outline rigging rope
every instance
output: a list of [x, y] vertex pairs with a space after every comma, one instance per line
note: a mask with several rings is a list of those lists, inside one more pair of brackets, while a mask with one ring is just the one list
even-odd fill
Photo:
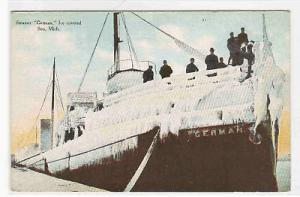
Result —
[[132, 42], [132, 40], [130, 36], [129, 31], [127, 27], [125, 17], [123, 12], [122, 11], [121, 15], [124, 25], [127, 36], [127, 37], [129, 44], [131, 47], [135, 60], [137, 64], [138, 68], [140, 68], [140, 67], [136, 51], [135, 50], [134, 46]]
[[152, 141], [143, 159], [132, 177], [124, 190], [124, 192], [130, 192], [140, 177], [146, 166], [151, 156], [157, 145], [159, 138], [160, 128], [159, 128]]
[[[47, 87], [46, 86], [45, 94], [43, 99], [42, 104], [36, 117], [33, 125], [32, 128], [36, 127], [37, 123], [37, 121], [39, 118], [44, 105], [50, 89], [52, 86], [51, 80], [52, 78], [52, 73], [51, 71], [50, 75]], [[57, 90], [57, 92], [56, 92], [58, 95], [60, 99], [60, 103], [62, 107], [62, 108], [64, 112], [64, 108], [61, 94], [58, 78], [57, 73], [55, 73], [55, 74], [57, 81], [57, 86], [55, 86]], [[37, 127], [36, 129], [36, 136], [37, 134]], [[56, 106], [57, 108], [59, 107], [57, 106]], [[57, 102], [56, 103], [57, 105]]]
[[[126, 35], [128, 47], [129, 52], [130, 56], [131, 64], [132, 64], [132, 68], [134, 68], [134, 65], [132, 55], [132, 51], [129, 41], [130, 38], [129, 37], [127, 31], [126, 32], [127, 34]], [[124, 27], [125, 31], [126, 29], [126, 25], [123, 17], [123, 13], [121, 13], [123, 23]]]
[[64, 113], [64, 108], [62, 96], [60, 89], [60, 86], [58, 76], [56, 72], [55, 73], [57, 84], [56, 88], [57, 90], [60, 101], [61, 106]]
[[40, 115], [46, 100], [48, 94], [51, 86], [52, 86], [51, 83], [52, 73], [51, 71], [49, 81], [47, 87], [46, 86], [45, 96], [44, 96], [42, 104], [36, 117], [34, 124], [32, 128], [34, 128], [36, 125], [38, 119]]
[[58, 92], [56, 91], [54, 96], [55, 102], [55, 113], [54, 111], [55, 115], [53, 116], [59, 117], [59, 101], [58, 103], [59, 99]]
[[171, 38], [179, 48], [180, 48], [186, 52], [190, 54], [203, 60], [204, 60], [206, 56], [202, 53], [196, 49], [190, 46], [184, 42], [176, 38], [172, 35], [168, 33], [151, 23], [143, 18], [137, 14], [133, 12], [130, 13], [134, 14], [137, 17], [141, 19], [141, 20], [145, 22], [159, 31], [164, 34]]
[[106, 16], [103, 24], [98, 37], [96, 43], [94, 47], [91, 55], [87, 65], [83, 76], [79, 85], [77, 93], [78, 92], [80, 92], [81, 88], [85, 78], [91, 62], [97, 47], [101, 36], [106, 23], [109, 15], [109, 11]]

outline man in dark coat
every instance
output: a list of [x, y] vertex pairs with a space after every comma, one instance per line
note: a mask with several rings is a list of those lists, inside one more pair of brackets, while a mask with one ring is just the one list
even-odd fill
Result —
[[252, 77], [251, 76], [252, 71], [253, 72], [252, 70], [252, 66], [255, 62], [255, 55], [252, 50], [253, 45], [252, 44], [248, 44], [250, 45], [247, 45], [247, 51], [248, 52], [244, 53], [244, 56], [243, 54], [244, 58], [248, 60], [248, 72], [246, 78]]
[[223, 56], [222, 58], [221, 56], [219, 60], [221, 61], [218, 63], [217, 69], [218, 68], [224, 68], [228, 66], [224, 63], [224, 61]]
[[241, 59], [241, 51], [240, 47], [241, 47], [240, 41], [238, 37], [234, 37], [234, 36], [233, 32], [230, 33], [230, 37], [227, 41], [227, 48], [229, 49], [230, 53], [230, 55], [228, 60], [228, 64], [229, 66], [231, 59], [232, 61], [231, 65], [233, 66], [240, 65], [242, 64]]
[[207, 66], [207, 70], [211, 70], [216, 68], [218, 64], [218, 58], [214, 53], [214, 49], [212, 48], [210, 48], [210, 55], [206, 56], [205, 62]]
[[255, 56], [252, 50], [253, 46], [254, 45], [251, 44], [247, 45], [247, 52], [244, 53], [244, 58], [248, 60], [248, 65], [251, 66], [254, 64], [255, 60]]
[[227, 47], [230, 53], [229, 59], [228, 60], [228, 64], [229, 64], [233, 57], [234, 51], [235, 45], [234, 47], [235, 43], [235, 41], [236, 37], [235, 39], [234, 34], [232, 31], [230, 34], [230, 37], [227, 41]]
[[248, 37], [246, 33], [245, 32], [245, 28], [243, 27], [241, 28], [241, 32], [242, 33], [238, 34], [238, 38], [240, 45], [244, 43], [247, 45], [249, 41], [248, 42]]
[[197, 67], [194, 63], [195, 59], [194, 61], [194, 58], [192, 58], [191, 57], [190, 62], [186, 67], [186, 73], [198, 72], [199, 71]]
[[147, 70], [144, 71], [143, 76], [143, 81], [145, 84], [148, 80], [149, 81], [153, 80], [154, 72], [153, 74], [152, 68], [154, 67], [150, 66], [149, 66]]
[[230, 37], [227, 41], [227, 47], [230, 52], [232, 50], [232, 46], [235, 40], [234, 34], [232, 31], [230, 34]]
[[167, 64], [167, 60], [164, 60], [163, 62], [163, 66], [161, 68], [159, 72], [162, 78], [170, 77], [170, 76], [173, 72], [172, 68]]

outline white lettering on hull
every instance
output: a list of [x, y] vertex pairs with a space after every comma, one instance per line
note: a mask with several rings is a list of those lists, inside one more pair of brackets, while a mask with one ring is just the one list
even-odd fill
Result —
[[216, 136], [229, 135], [246, 133], [250, 132], [250, 129], [252, 124], [245, 124], [241, 125], [228, 125], [212, 127], [206, 128], [208, 127], [203, 128], [199, 128], [186, 130], [188, 135], [191, 136], [198, 138], [203, 137]]

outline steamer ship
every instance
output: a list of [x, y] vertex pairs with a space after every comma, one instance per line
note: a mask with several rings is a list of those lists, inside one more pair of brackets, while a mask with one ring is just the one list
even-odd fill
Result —
[[[255, 62], [252, 76], [247, 78], [248, 66], [246, 62], [239, 66], [230, 66], [220, 69], [206, 70], [159, 79], [143, 83], [142, 78], [143, 71], [134, 65], [145, 63], [156, 67], [152, 61], [120, 60], [120, 42], [119, 27], [120, 21], [124, 23], [130, 51], [136, 56], [126, 24], [124, 14], [116, 11], [113, 15], [114, 39], [114, 63], [107, 73], [107, 91], [102, 99], [97, 99], [96, 93], [81, 92], [82, 79], [78, 92], [68, 94], [69, 102], [63, 123], [58, 128], [56, 134], [52, 133], [52, 149], [24, 158], [17, 158], [16, 165], [21, 165], [37, 171], [61, 178], [112, 191], [255, 191], [277, 191], [276, 166], [280, 111], [281, 113], [280, 94], [284, 80], [284, 73], [276, 66], [271, 47], [271, 43], [268, 39], [264, 16], [262, 41], [254, 43]], [[133, 13], [145, 22], [164, 34], [190, 54], [204, 57], [201, 53], [138, 15]], [[128, 61], [132, 64], [131, 68], [121, 69], [122, 64]], [[55, 74], [53, 74], [53, 87], [55, 82]], [[107, 14], [103, 27], [107, 19]]]

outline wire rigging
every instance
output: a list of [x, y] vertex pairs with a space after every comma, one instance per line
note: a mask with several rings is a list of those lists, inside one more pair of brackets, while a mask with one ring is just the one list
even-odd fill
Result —
[[60, 101], [61, 106], [64, 113], [64, 108], [62, 96], [61, 92], [60, 87], [59, 81], [57, 73], [55, 73], [57, 84], [56, 88], [57, 90]]
[[46, 100], [48, 94], [50, 89], [51, 86], [52, 88], [51, 82], [52, 76], [52, 72], [51, 70], [49, 81], [45, 91], [45, 94], [43, 99], [42, 104], [36, 117], [34, 123], [32, 127], [32, 130], [35, 126], [36, 128], [37, 121], [40, 116], [42, 110]]
[[54, 99], [55, 97], [55, 116], [58, 117], [59, 117], [59, 96], [57, 90], [55, 93]]
[[134, 58], [137, 64], [138, 68], [140, 68], [139, 62], [136, 51], [135, 50], [131, 37], [129, 33], [128, 27], [127, 26], [125, 17], [123, 12], [122, 11], [121, 15], [124, 26], [126, 33], [128, 41], [129, 44], [134, 56]]
[[178, 47], [182, 49], [188, 53], [201, 59], [204, 60], [206, 56], [202, 53], [196, 49], [192, 47], [180, 40], [176, 38], [172, 35], [168, 33], [151, 23], [143, 18], [137, 14], [133, 12], [130, 12], [134, 15], [146, 23], [153, 27], [159, 31], [172, 39]]
[[77, 93], [78, 92], [80, 92], [82, 86], [88, 70], [90, 65], [95, 52], [99, 42], [101, 36], [103, 31], [109, 15], [109, 11], [106, 16], [103, 24], [99, 34], [95, 45], [92, 52], [87, 65], [83, 76], [79, 85]]
[[[51, 71], [47, 87], [46, 88], [43, 100], [37, 115], [35, 119], [34, 123], [31, 130], [32, 130], [35, 128], [36, 137], [35, 135], [36, 144], [37, 142], [37, 135], [38, 131], [37, 126], [37, 122], [40, 116], [46, 101], [47, 97], [52, 86], [52, 71]], [[64, 111], [64, 107], [61, 93], [60, 88], [58, 77], [56, 71], [55, 74], [55, 78], [57, 83], [56, 83], [55, 87], [57, 91], [55, 93], [56, 109], [58, 109], [58, 100], [60, 100], [60, 102], [59, 102], [61, 106], [63, 111]], [[57, 114], [58, 116], [58, 112], [57, 110]]]
[[[132, 68], [134, 68], [134, 65], [132, 55], [132, 50], [130, 45], [129, 40], [128, 34], [126, 34], [128, 48], [130, 56], [130, 57]], [[123, 17], [123, 12], [121, 16], [122, 16], [123, 26], [124, 24], [124, 29], [126, 29], [126, 25]]]

